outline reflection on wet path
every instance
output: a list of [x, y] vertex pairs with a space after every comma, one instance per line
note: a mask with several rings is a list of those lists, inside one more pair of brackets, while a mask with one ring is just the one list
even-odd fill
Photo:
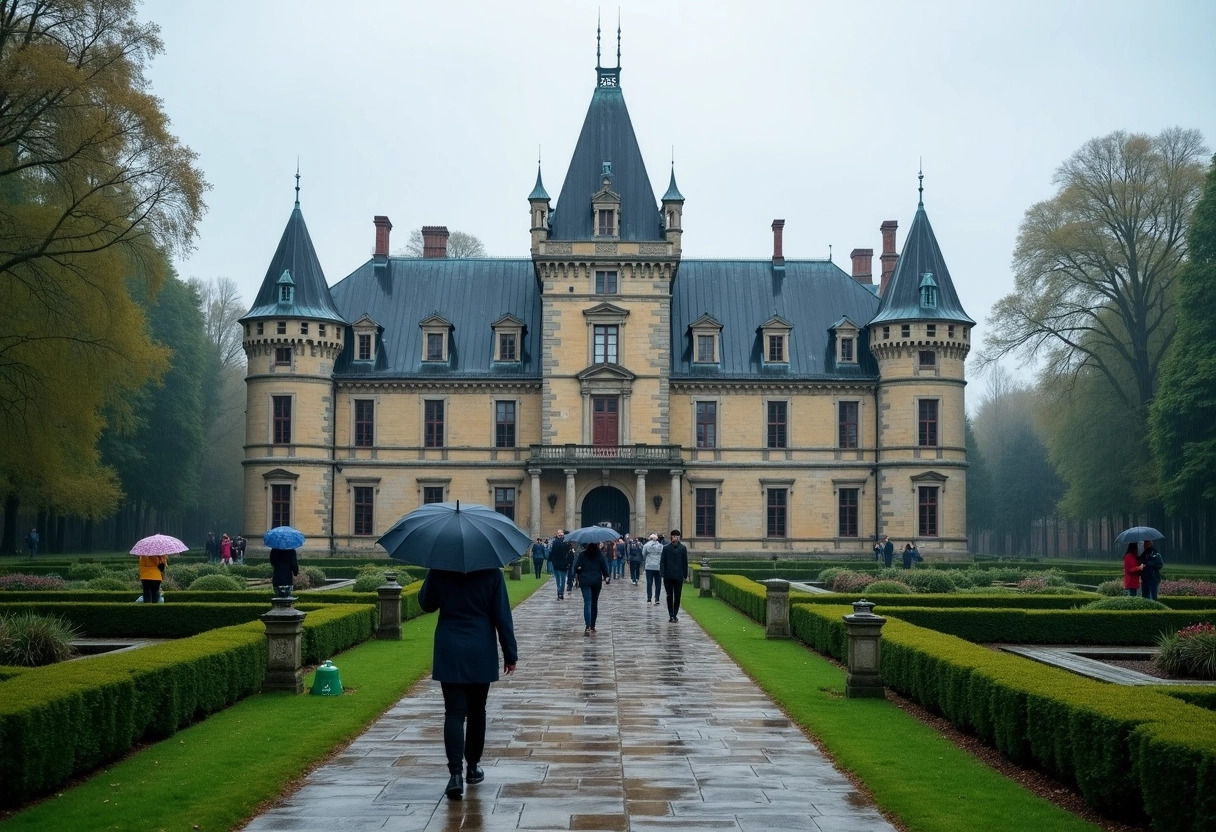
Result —
[[484, 783], [466, 788], [464, 801], [450, 802], [442, 796], [447, 777], [442, 741], [442, 700], [438, 684], [428, 680], [417, 687], [341, 754], [311, 775], [297, 793], [248, 824], [250, 831], [445, 830], [737, 830], [741, 832], [866, 832], [893, 829], [686, 613], [669, 623], [665, 606], [645, 603], [644, 587], [620, 580], [603, 589], [596, 635], [583, 636], [581, 597], [570, 595], [562, 602], [545, 586], [514, 611], [521, 658], [516, 675], [491, 687]]

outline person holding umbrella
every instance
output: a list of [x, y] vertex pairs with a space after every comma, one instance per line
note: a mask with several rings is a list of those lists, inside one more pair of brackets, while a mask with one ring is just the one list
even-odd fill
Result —
[[172, 536], [157, 534], [142, 539], [132, 548], [131, 554], [139, 556], [139, 576], [143, 592], [138, 601], [145, 603], [159, 603], [161, 599], [160, 590], [167, 564], [167, 555], [184, 552], [189, 549], [183, 542]]
[[604, 580], [610, 578], [612, 568], [601, 549], [601, 543], [587, 542], [575, 562], [573, 570], [577, 577], [584, 601], [585, 637], [595, 633], [598, 614], [598, 602]]
[[1141, 575], [1141, 594], [1145, 598], [1157, 601], [1160, 582], [1160, 575], [1164, 565], [1163, 558], [1154, 545], [1153, 539], [1144, 540], [1144, 548], [1140, 558], [1143, 568]]
[[1141, 576], [1144, 566], [1140, 563], [1137, 544], [1129, 541], [1123, 560], [1123, 570], [1124, 574], [1123, 583], [1126, 595], [1135, 597], [1140, 586]]
[[294, 585], [294, 576], [298, 576], [299, 572], [297, 553], [294, 548], [286, 549], [272, 548], [269, 555], [269, 561], [272, 567], [272, 585], [277, 595], [279, 586], [288, 588], [287, 595], [290, 595], [290, 590]]

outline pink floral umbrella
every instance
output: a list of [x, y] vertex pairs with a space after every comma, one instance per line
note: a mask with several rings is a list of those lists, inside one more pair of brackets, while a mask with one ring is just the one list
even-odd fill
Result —
[[130, 552], [132, 555], [143, 556], [160, 556], [174, 554], [188, 551], [189, 547], [180, 540], [171, 536], [158, 534], [143, 538], [137, 542]]

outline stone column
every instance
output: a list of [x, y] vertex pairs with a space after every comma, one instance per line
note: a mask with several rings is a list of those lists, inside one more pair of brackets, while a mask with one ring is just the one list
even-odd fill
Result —
[[579, 527], [575, 520], [575, 506], [576, 496], [575, 483], [576, 469], [564, 469], [563, 472], [566, 476], [565, 511], [564, 527], [568, 532]]
[[647, 534], [647, 526], [646, 522], [647, 514], [646, 474], [648, 473], [646, 469], [637, 469], [634, 471], [636, 479], [635, 527], [633, 533], [634, 537], [644, 540]]
[[781, 579], [768, 579], [761, 582], [766, 585], [766, 638], [789, 638], [791, 634], [789, 612], [789, 582]]
[[668, 530], [680, 528], [681, 516], [681, 479], [684, 472], [680, 469], [673, 469], [671, 472], [671, 492], [669, 498], [669, 517]]
[[880, 670], [880, 632], [886, 618], [872, 614], [873, 604], [863, 599], [853, 603], [854, 614], [844, 616], [848, 643], [848, 671], [845, 694], [847, 698], [886, 698]]
[[293, 608], [295, 597], [287, 590], [287, 594], [276, 594], [272, 599], [272, 610], [260, 617], [266, 629], [268, 658], [266, 674], [262, 688], [262, 692], [286, 690], [298, 694], [303, 692], [302, 648], [302, 637], [303, 621], [307, 614]]
[[401, 599], [403, 588], [397, 581], [397, 572], [385, 572], [386, 583], [377, 588], [378, 599], [379, 619], [376, 635], [378, 639], [391, 640], [401, 640], [402, 626]]
[[711, 587], [712, 573], [711, 567], [708, 558], [703, 558], [700, 563], [700, 578], [699, 597], [712, 597], [712, 591]]
[[541, 512], [540, 469], [528, 469], [528, 473], [531, 477], [530, 488], [530, 500], [531, 504], [530, 515], [530, 538], [534, 540], [542, 536], [541, 529]]

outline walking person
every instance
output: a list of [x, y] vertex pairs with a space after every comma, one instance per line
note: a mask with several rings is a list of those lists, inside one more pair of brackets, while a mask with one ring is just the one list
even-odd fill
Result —
[[562, 601], [572, 579], [570, 570], [573, 555], [569, 543], [565, 539], [563, 529], [558, 529], [550, 545], [549, 556], [557, 588], [557, 598]]
[[269, 555], [269, 560], [272, 567], [272, 586], [276, 595], [279, 595], [279, 587], [287, 587], [286, 595], [290, 595], [294, 584], [294, 576], [298, 576], [299, 572], [297, 553], [295, 549], [282, 549], [272, 548]]
[[894, 545], [890, 540], [888, 536], [883, 536], [882, 555], [885, 568], [891, 568], [893, 564], [894, 549]]
[[30, 560], [37, 556], [40, 540], [40, 538], [36, 528], [31, 528], [25, 540]]
[[541, 579], [542, 569], [545, 562], [546, 554], [545, 547], [539, 536], [531, 546], [531, 555], [534, 571], [534, 578]]
[[628, 561], [630, 572], [630, 576], [633, 586], [639, 583], [641, 567], [643, 562], [642, 545], [640, 540], [636, 538], [632, 538], [628, 540]]
[[905, 544], [905, 547], [902, 553], [902, 568], [906, 570], [911, 569], [914, 562], [914, 556], [915, 548], [910, 542]]
[[462, 800], [465, 784], [476, 785], [486, 778], [479, 764], [484, 750], [487, 720], [486, 705], [490, 684], [498, 680], [498, 650], [502, 650], [503, 672], [513, 674], [518, 660], [518, 650], [505, 580], [501, 569], [488, 569], [465, 573], [430, 569], [418, 594], [419, 605], [424, 612], [440, 611], [434, 638], [432, 678], [441, 684], [444, 700], [444, 745], [450, 777], [444, 791], [449, 800]]
[[1139, 559], [1143, 567], [1141, 575], [1141, 594], [1145, 598], [1157, 601], [1161, 574], [1164, 564], [1163, 558], [1151, 540], [1145, 540], [1144, 549]]
[[618, 539], [614, 546], [614, 558], [612, 564], [612, 575], [613, 579], [623, 579], [624, 573], [624, 568], [628, 555], [628, 534], [623, 537]]
[[643, 563], [646, 579], [647, 602], [651, 601], [653, 586], [653, 601], [655, 605], [659, 605], [662, 589], [662, 582], [659, 570], [661, 554], [663, 549], [663, 544], [659, 542], [659, 538], [657, 534], [652, 533], [643, 547]]
[[244, 564], [244, 558], [247, 542], [243, 535], [238, 535], [233, 542], [233, 551], [235, 560], [239, 564]]
[[142, 588], [142, 602], [147, 603], [160, 603], [160, 590], [167, 564], [167, 558], [163, 555], [140, 555], [139, 560], [139, 577]]
[[214, 532], [209, 532], [207, 541], [205, 547], [207, 558], [209, 563], [216, 563], [219, 559], [219, 542], [216, 540]]
[[670, 622], [678, 622], [682, 587], [688, 573], [688, 555], [686, 546], [681, 542], [681, 531], [674, 528], [670, 534], [670, 542], [662, 549], [660, 557], [660, 571], [666, 591]]
[[595, 633], [598, 614], [598, 602], [603, 582], [610, 579], [611, 568], [599, 545], [595, 543], [587, 543], [575, 562], [573, 571], [577, 576], [584, 601], [585, 637]]
[[1144, 566], [1140, 563], [1137, 544], [1133, 542], [1128, 544], [1123, 560], [1123, 587], [1127, 596], [1136, 596], [1140, 587], [1141, 577]]

